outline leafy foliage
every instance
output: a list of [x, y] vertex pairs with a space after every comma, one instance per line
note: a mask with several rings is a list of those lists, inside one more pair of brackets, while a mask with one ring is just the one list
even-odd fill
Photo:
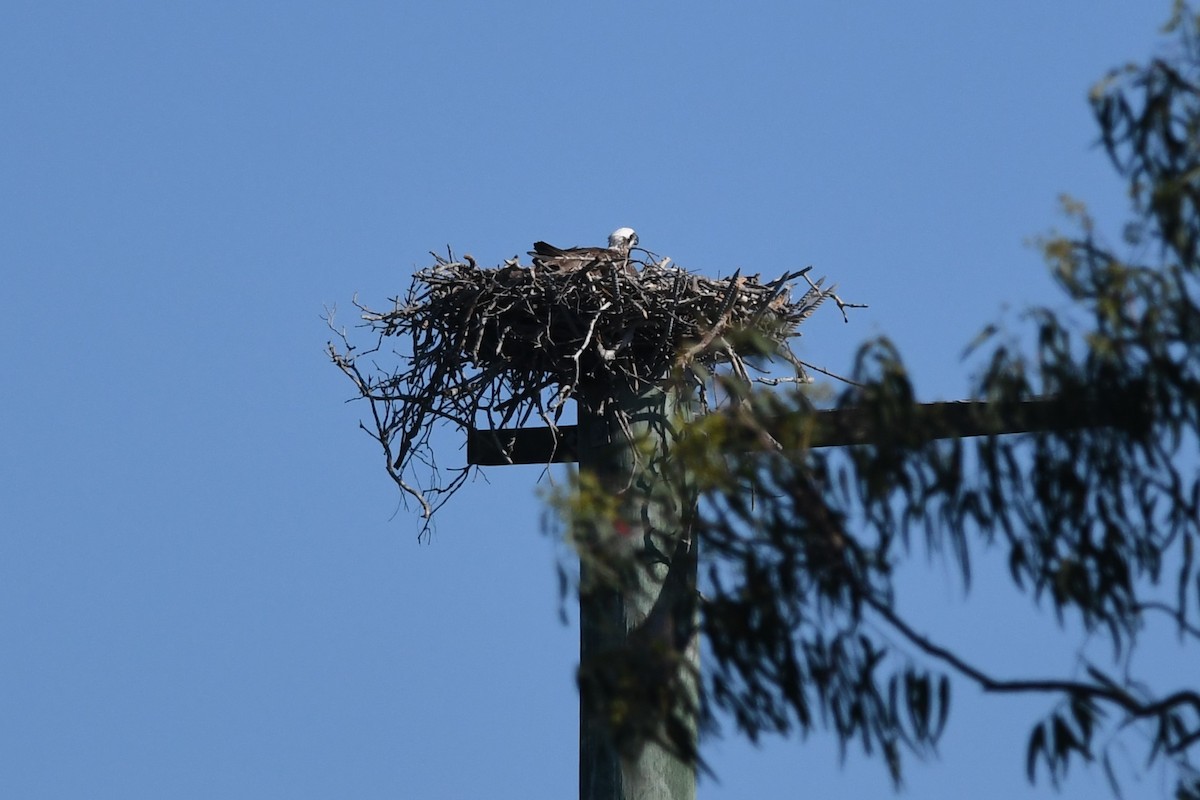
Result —
[[[1169, 26], [1176, 49], [1169, 55], [1111, 73], [1090, 95], [1105, 151], [1131, 188], [1134, 218], [1125, 231], [1125, 257], [1103, 242], [1082, 203], [1063, 201], [1076, 233], [1043, 238], [1041, 249], [1078, 322], [1047, 307], [1031, 309], [1032, 353], [989, 331], [973, 345], [985, 364], [971, 391], [1000, 417], [1048, 395], [1078, 419], [1035, 434], [939, 439], [919, 405], [899, 353], [885, 340], [870, 342], [858, 353], [854, 382], [835, 402], [871, 421], [872, 443], [833, 450], [808, 448], [817, 418], [803, 393], [756, 390], [731, 382], [724, 389], [739, 401], [684, 426], [661, 477], [697, 503], [680, 528], [698, 543], [704, 564], [697, 627], [711, 651], [699, 693], [706, 724], [728, 717], [748, 737], [830, 729], [841, 744], [879, 753], [898, 782], [902, 752], [928, 753], [945, 727], [951, 700], [947, 674], [959, 675], [990, 693], [1041, 694], [1055, 705], [1033, 729], [1027, 747], [1028, 776], [1062, 780], [1070, 763], [1099, 761], [1118, 789], [1107, 749], [1116, 734], [1132, 725], [1148, 735], [1148, 761], [1168, 760], [1178, 769], [1177, 797], [1200, 797], [1191, 755], [1200, 740], [1200, 690], [1186, 687], [1161, 693], [1094, 663], [1065, 678], [999, 679], [922, 634], [905, 616], [894, 582], [894, 567], [921, 551], [954, 565], [969, 585], [973, 552], [1004, 559], [1015, 586], [1123, 657], [1134, 651], [1149, 617], [1170, 620], [1183, 640], [1200, 638], [1200, 577], [1193, 557], [1200, 531], [1200, 306], [1200, 20], [1180, 4]], [[658, 702], [648, 715], [682, 706]]]

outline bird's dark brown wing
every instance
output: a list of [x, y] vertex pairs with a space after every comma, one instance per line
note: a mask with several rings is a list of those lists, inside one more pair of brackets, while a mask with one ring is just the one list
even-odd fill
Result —
[[543, 241], [536, 241], [533, 246], [533, 250], [528, 253], [531, 256], [554, 257], [563, 255], [565, 251], [562, 249], [549, 244]]
[[560, 248], [541, 241], [534, 243], [534, 250], [529, 252], [530, 256], [540, 256], [549, 258], [556, 257], [568, 257], [573, 259], [612, 260], [614, 253], [612, 249], [600, 247], [582, 247]]
[[535, 265], [540, 265], [550, 269], [573, 271], [590, 268], [598, 264], [609, 263], [613, 260], [613, 252], [607, 248], [589, 247], [560, 248], [538, 240], [534, 245], [534, 250], [529, 252]]

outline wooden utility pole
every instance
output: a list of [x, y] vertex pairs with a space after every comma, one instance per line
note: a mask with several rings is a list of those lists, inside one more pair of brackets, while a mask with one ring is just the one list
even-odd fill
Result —
[[[695, 546], [682, 528], [688, 498], [664, 496], [670, 490], [668, 481], [657, 479], [671, 438], [685, 408], [673, 389], [652, 388], [639, 393], [619, 392], [603, 387], [584, 392], [580, 397], [576, 448], [581, 473], [591, 473], [606, 490], [621, 498], [622, 516], [632, 524], [626, 536], [651, 538], [631, 541], [634, 547], [656, 550], [670, 561], [636, 569], [636, 590], [626, 591], [591, 580], [586, 563], [581, 566], [580, 616], [581, 634], [581, 665], [620, 646], [627, 637], [651, 627], [669, 631], [671, 615], [694, 607], [696, 584]], [[648, 743], [634, 754], [618, 752], [605, 721], [580, 695], [580, 800], [692, 800], [695, 796], [695, 769], [655, 743]], [[692, 667], [698, 667], [698, 645], [693, 634], [686, 651]], [[666, 627], [653, 623], [657, 619], [668, 619]], [[638, 464], [638, 458], [649, 459], [649, 463]]]

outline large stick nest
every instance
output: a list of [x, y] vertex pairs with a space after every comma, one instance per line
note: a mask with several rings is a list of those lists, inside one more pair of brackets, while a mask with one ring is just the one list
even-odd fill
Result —
[[[712, 279], [689, 272], [639, 248], [624, 262], [604, 262], [572, 271], [555, 270], [543, 264], [522, 267], [515, 258], [497, 268], [479, 268], [472, 257], [434, 256], [435, 264], [414, 274], [408, 293], [384, 313], [354, 302], [375, 339], [370, 349], [359, 349], [335, 328], [341, 344], [329, 343], [330, 356], [371, 404], [372, 421], [361, 426], [382, 445], [390, 475], [400, 488], [419, 502], [427, 519], [467, 476], [465, 468], [443, 485], [428, 441], [434, 422], [447, 422], [462, 429], [522, 426], [536, 418], [554, 427], [566, 403], [583, 388], [597, 387], [600, 394], [643, 389], [673, 375], [695, 383], [702, 403], [707, 404], [706, 382], [721, 369], [748, 385], [754, 356], [778, 357], [791, 366], [792, 376], [757, 378], [769, 382], [809, 380], [803, 364], [788, 347], [798, 328], [826, 299], [833, 299], [844, 314], [849, 306], [804, 267], [764, 284], [757, 275]], [[376, 361], [388, 343], [400, 365], [385, 368]], [[425, 465], [434, 481], [422, 486], [415, 469]], [[799, 280], [805, 288], [797, 300], [791, 296]]]

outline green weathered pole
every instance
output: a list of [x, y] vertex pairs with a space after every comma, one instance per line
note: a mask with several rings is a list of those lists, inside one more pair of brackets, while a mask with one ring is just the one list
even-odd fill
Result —
[[[650, 534], [657, 557], [670, 560], [639, 571], [636, 591], [623, 591], [590, 580], [586, 563], [582, 564], [580, 602], [581, 636], [581, 663], [612, 649], [631, 635], [668, 635], [677, 628], [672, 615], [687, 614], [686, 627], [691, 630], [696, 588], [696, 548], [682, 529], [686, 498], [661, 496], [671, 485], [657, 473], [679, 418], [682, 405], [672, 391], [655, 388], [636, 394], [602, 387], [584, 393], [579, 399], [577, 442], [579, 470], [592, 473], [604, 488], [620, 498], [626, 518], [633, 520], [634, 533]], [[694, 800], [695, 769], [652, 742], [633, 754], [621, 754], [609, 737], [609, 728], [581, 694], [580, 731], [580, 800]], [[698, 668], [698, 645], [692, 635], [685, 649], [690, 664]], [[625, 427], [618, 420], [618, 412], [630, 422]]]

